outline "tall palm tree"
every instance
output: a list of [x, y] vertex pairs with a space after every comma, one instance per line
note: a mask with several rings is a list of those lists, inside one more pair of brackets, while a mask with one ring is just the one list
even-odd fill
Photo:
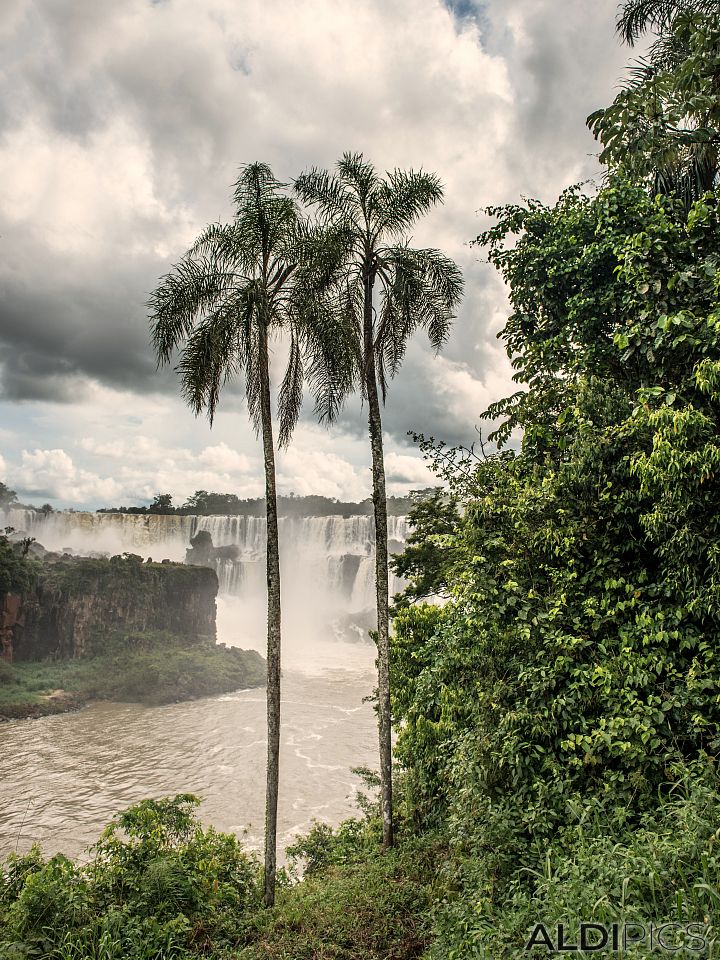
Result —
[[411, 333], [424, 327], [435, 350], [439, 350], [448, 336], [454, 310], [462, 297], [463, 281], [457, 264], [437, 250], [412, 248], [406, 235], [414, 223], [444, 197], [440, 182], [434, 174], [396, 170], [381, 178], [362, 154], [345, 153], [333, 173], [315, 169], [301, 175], [293, 184], [299, 198], [317, 211], [318, 221], [315, 248], [317, 266], [314, 303], [309, 308], [337, 318], [352, 364], [334, 383], [336, 390], [360, 389], [367, 404], [372, 466], [376, 566], [378, 701], [383, 843], [386, 848], [393, 845], [391, 720], [389, 670], [389, 608], [387, 510], [381, 411], [381, 401], [385, 402], [388, 382], [399, 370]]
[[289, 360], [279, 392], [279, 444], [287, 444], [297, 420], [302, 400], [303, 352], [309, 340], [292, 306], [293, 275], [296, 270], [301, 223], [295, 202], [281, 192], [283, 186], [264, 163], [256, 163], [243, 167], [234, 189], [235, 216], [231, 223], [209, 225], [186, 254], [161, 281], [149, 300], [152, 341], [159, 365], [168, 365], [177, 352], [182, 396], [196, 415], [205, 410], [212, 424], [223, 386], [239, 374], [243, 377], [248, 410], [254, 428], [262, 437], [265, 474], [267, 534], [267, 724], [268, 728], [265, 853], [265, 903], [272, 906], [275, 894], [277, 815], [279, 776], [281, 621], [279, 547], [273, 426], [269, 364], [269, 343], [280, 332], [289, 339]]

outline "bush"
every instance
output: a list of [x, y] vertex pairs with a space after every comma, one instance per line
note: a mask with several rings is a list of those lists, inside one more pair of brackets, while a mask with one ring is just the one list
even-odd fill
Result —
[[[572, 943], [580, 920], [608, 925], [617, 922], [701, 924], [710, 945], [708, 956], [716, 956], [720, 938], [716, 922], [720, 900], [720, 781], [715, 770], [686, 769], [660, 806], [648, 812], [635, 825], [623, 808], [607, 809], [601, 803], [569, 802], [569, 823], [550, 843], [533, 845], [509, 876], [498, 882], [491, 859], [478, 848], [455, 865], [455, 895], [436, 912], [436, 937], [428, 960], [496, 960], [520, 956], [535, 924], [542, 921], [552, 931], [560, 921], [566, 925]], [[624, 956], [646, 956], [646, 946], [630, 947]]]
[[79, 867], [60, 854], [44, 862], [36, 847], [24, 856], [12, 856], [5, 862], [0, 882], [0, 958], [33, 956], [71, 958], [101, 957], [106, 960], [145, 960], [195, 955], [238, 942], [252, 913], [261, 905], [258, 863], [242, 851], [236, 837], [201, 828], [193, 812], [200, 800], [191, 795], [142, 802], [116, 817], [103, 833], [88, 864]]

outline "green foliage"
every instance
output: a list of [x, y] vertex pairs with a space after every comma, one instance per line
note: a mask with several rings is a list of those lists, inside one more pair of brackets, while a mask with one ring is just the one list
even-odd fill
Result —
[[0, 482], [0, 509], [7, 510], [18, 504], [16, 492], [8, 487], [4, 482]]
[[[391, 668], [398, 759], [407, 769], [409, 804], [416, 827], [448, 829], [454, 853], [446, 866], [451, 896], [437, 914], [433, 958], [515, 956], [531, 918], [551, 921], [588, 911], [599, 917], [671, 918], [708, 910], [718, 889], [718, 862], [712, 847], [717, 815], [715, 766], [720, 750], [720, 624], [718, 544], [720, 538], [718, 268], [720, 229], [717, 194], [706, 194], [686, 211], [682, 204], [613, 179], [594, 199], [569, 190], [552, 209], [534, 203], [497, 210], [499, 224], [480, 238], [510, 285], [513, 311], [502, 334], [523, 390], [491, 408], [501, 446], [522, 429], [520, 452], [501, 450], [478, 460], [429, 441], [422, 445], [440, 474], [450, 479], [459, 511], [439, 540], [433, 530], [436, 515], [426, 516], [426, 553], [415, 548], [408, 564], [417, 593], [441, 573], [452, 599], [444, 607], [410, 606], [397, 613]], [[687, 823], [687, 835], [678, 837], [678, 822]]]
[[174, 513], [175, 510], [172, 504], [173, 499], [171, 494], [167, 493], [165, 494], [157, 494], [154, 498], [148, 509], [149, 513], [167, 514]]
[[633, 45], [651, 29], [663, 36], [670, 32], [676, 21], [689, 13], [711, 14], [717, 11], [717, 0], [623, 0], [617, 19], [617, 31], [626, 43]]
[[360, 862], [376, 854], [381, 833], [370, 825], [359, 820], [350, 819], [344, 822], [336, 829], [325, 823], [315, 822], [309, 832], [287, 848], [287, 853], [293, 865], [304, 864], [304, 876], [311, 876], [330, 867]]
[[[258, 653], [211, 643], [191, 643], [169, 634], [146, 632], [107, 638], [102, 654], [82, 659], [16, 663], [0, 670], [0, 717], [33, 715], [62, 711], [92, 699], [101, 699], [159, 704], [224, 693], [243, 688], [262, 685], [265, 681], [265, 662]], [[63, 691], [63, 696], [49, 696], [57, 690]]]
[[21, 593], [29, 589], [35, 581], [39, 567], [37, 561], [27, 555], [27, 550], [23, 551], [19, 545], [11, 542], [8, 536], [0, 533], [0, 601], [9, 592]]
[[125, 598], [129, 595], [133, 596], [139, 605], [158, 595], [159, 590], [182, 592], [193, 584], [216, 590], [217, 579], [213, 571], [177, 563], [157, 563], [147, 562], [139, 555], [126, 552], [108, 559], [100, 558], [73, 557], [56, 561], [43, 567], [42, 585], [44, 589], [71, 597], [109, 593]]
[[315, 960], [320, 957], [335, 960], [411, 960], [422, 956], [429, 940], [431, 907], [437, 863], [441, 853], [431, 839], [423, 838], [382, 854], [377, 839], [370, 850], [363, 839], [356, 843], [357, 822], [349, 821], [336, 832], [319, 829], [313, 831], [307, 845], [307, 850], [330, 847], [331, 854], [300, 883], [280, 892], [276, 909], [256, 918], [255, 929], [248, 935], [249, 945], [237, 954], [237, 960]]
[[596, 111], [588, 119], [588, 124], [603, 146], [600, 159], [612, 169], [648, 186], [655, 192], [679, 196], [688, 207], [716, 184], [719, 166], [720, 130], [720, 93], [717, 80], [720, 63], [720, 21], [717, 3], [700, 0], [667, 3], [662, 0], [635, 0], [628, 4], [622, 28], [628, 39], [637, 34], [645, 12], [646, 21], [661, 28], [661, 33], [651, 49], [650, 59], [641, 61], [631, 72], [630, 78], [609, 108]]
[[[436, 913], [435, 935], [425, 960], [499, 960], [521, 956], [531, 930], [539, 920], [552, 930], [560, 921], [566, 925], [570, 942], [576, 943], [577, 925], [581, 919], [607, 924], [626, 922], [700, 924], [709, 943], [705, 956], [716, 956], [720, 940], [716, 919], [720, 893], [720, 857], [718, 845], [719, 783], [715, 773], [687, 771], [658, 806], [634, 822], [622, 807], [608, 808], [587, 798], [568, 798], [566, 822], [550, 844], [537, 844], [524, 852], [520, 868], [499, 883], [494, 872], [494, 857], [480, 844], [444, 867], [449, 889], [456, 891]], [[630, 947], [622, 956], [646, 957], [647, 946]]]
[[24, 856], [13, 855], [5, 862], [0, 879], [0, 957], [89, 958], [108, 960], [148, 960], [152, 958], [193, 957], [239, 941], [250, 915], [259, 905], [258, 865], [242, 851], [235, 837], [200, 827], [192, 810], [200, 801], [192, 795], [179, 795], [173, 798], [145, 800], [116, 817], [103, 833], [87, 864], [75, 865], [60, 854], [44, 861], [36, 847]]
[[408, 587], [394, 599], [397, 607], [422, 599], [447, 595], [454, 556], [448, 546], [455, 541], [449, 535], [453, 533], [459, 520], [457, 503], [442, 490], [437, 490], [415, 503], [409, 515], [409, 532], [404, 551], [390, 559], [390, 567], [396, 575], [410, 581]]

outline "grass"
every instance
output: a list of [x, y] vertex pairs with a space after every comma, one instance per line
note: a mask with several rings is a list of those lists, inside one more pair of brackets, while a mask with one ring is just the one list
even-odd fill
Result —
[[416, 960], [424, 955], [430, 939], [431, 925], [430, 916], [438, 857], [432, 844], [418, 839], [383, 855], [377, 846], [375, 852], [354, 863], [328, 867], [279, 892], [275, 909], [257, 914], [254, 928], [245, 937], [251, 942], [232, 956], [240, 960]]
[[246, 687], [263, 685], [265, 678], [265, 663], [258, 653], [209, 643], [190, 643], [167, 634], [133, 634], [114, 641], [99, 655], [83, 659], [0, 663], [0, 718], [37, 716], [74, 709], [92, 699], [160, 704], [219, 694]]

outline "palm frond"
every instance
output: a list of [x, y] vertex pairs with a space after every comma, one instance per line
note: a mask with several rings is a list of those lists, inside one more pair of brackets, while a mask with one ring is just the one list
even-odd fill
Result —
[[234, 185], [233, 199], [239, 212], [251, 210], [266, 200], [271, 200], [278, 196], [288, 185], [282, 182], [275, 177], [269, 165], [263, 162], [257, 161], [250, 164], [241, 165], [239, 175]]
[[447, 338], [456, 308], [462, 299], [464, 284], [461, 271], [455, 262], [437, 250], [432, 248], [414, 249], [402, 244], [385, 249], [383, 259], [383, 303], [376, 348], [384, 353], [389, 372], [394, 376], [404, 355], [405, 342], [417, 328], [425, 329], [434, 350], [438, 352]]
[[250, 351], [247, 339], [241, 335], [240, 316], [250, 316], [253, 311], [252, 289], [246, 289], [228, 299], [202, 319], [192, 330], [180, 352], [179, 362], [176, 369], [180, 377], [182, 396], [196, 415], [205, 410], [211, 423], [214, 419], [221, 388], [230, 378], [247, 368]]
[[315, 208], [318, 212], [323, 226], [342, 226], [346, 229], [358, 229], [359, 206], [356, 198], [346, 187], [338, 177], [324, 170], [313, 168], [294, 179], [293, 189], [302, 202]]
[[211, 223], [202, 232], [189, 249], [187, 259], [205, 262], [210, 268], [219, 270], [230, 265], [234, 271], [245, 276], [251, 276], [259, 266], [258, 252], [254, 237], [242, 228], [242, 224], [238, 222], [224, 223]]
[[314, 411], [320, 423], [329, 423], [335, 420], [341, 410], [348, 395], [360, 385], [361, 350], [359, 337], [362, 311], [362, 296], [356, 284], [338, 284], [322, 292], [317, 291], [305, 297], [298, 312], [300, 323], [300, 336], [307, 361], [306, 372], [309, 385], [315, 401]]
[[152, 342], [159, 366], [169, 363], [174, 353], [189, 334], [198, 318], [216, 309], [237, 286], [238, 276], [231, 268], [220, 269], [217, 263], [205, 257], [193, 258], [186, 255], [169, 273], [162, 277], [159, 285], [149, 298], [148, 303]]
[[296, 332], [291, 330], [290, 343], [290, 350], [288, 362], [278, 396], [279, 432], [278, 442], [280, 447], [284, 447], [288, 445], [298, 420], [302, 405], [304, 373], [303, 360]]
[[388, 173], [378, 192], [378, 236], [388, 233], [394, 235], [408, 231], [419, 218], [443, 200], [443, 187], [438, 177], [434, 174], [412, 171], [403, 171], [396, 169]]
[[720, 11], [718, 0], [625, 0], [621, 7], [616, 23], [616, 30], [626, 44], [632, 46], [646, 33], [652, 30], [662, 35], [669, 33], [676, 18], [680, 15], [686, 13], [712, 14]]
[[337, 165], [338, 177], [346, 186], [351, 194], [357, 197], [357, 201], [363, 214], [364, 225], [367, 226], [375, 217], [377, 206], [377, 193], [381, 183], [372, 163], [366, 160], [362, 153], [355, 153], [345, 152]]

